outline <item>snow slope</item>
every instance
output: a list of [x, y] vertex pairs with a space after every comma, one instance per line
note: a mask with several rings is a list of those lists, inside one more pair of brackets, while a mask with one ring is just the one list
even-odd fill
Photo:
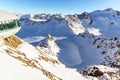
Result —
[[38, 80], [42, 79], [45, 80], [50, 80], [44, 75], [43, 74], [43, 73], [37, 70], [30, 67], [25, 67], [22, 62], [19, 61], [11, 57], [6, 53], [0, 52], [0, 64], [1, 62], [0, 69], [0, 80], [35, 80], [33, 79]]
[[[101, 34], [101, 36], [112, 37], [120, 37], [119, 33], [120, 29], [120, 22], [119, 24], [120, 20], [120, 14], [119, 16], [120, 11], [115, 10], [111, 8], [107, 8], [109, 9], [101, 10], [97, 10], [90, 13], [89, 12], [87, 16], [91, 18], [82, 19], [82, 22], [83, 26], [90, 29], [90, 28], [94, 28], [98, 29]], [[91, 21], [91, 25], [90, 23]]]
[[[27, 80], [25, 79], [31, 80], [35, 80], [33, 79], [40, 80], [70, 80], [68, 79], [75, 80], [87, 80], [75, 70], [66, 67], [58, 60], [56, 55], [52, 55], [50, 52], [49, 48], [43, 47], [44, 46], [38, 47], [40, 46], [35, 47], [21, 40], [15, 36], [11, 36], [6, 38], [2, 41], [1, 40], [0, 49], [0, 63], [1, 61], [0, 68], [0, 79], [3, 80]], [[14, 45], [14, 41], [16, 42]], [[67, 75], [64, 75], [65, 74]]]

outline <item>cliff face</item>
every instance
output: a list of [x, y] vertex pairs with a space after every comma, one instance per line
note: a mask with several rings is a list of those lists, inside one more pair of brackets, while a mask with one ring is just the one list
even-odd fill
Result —
[[82, 71], [80, 72], [84, 75], [91, 76], [98, 79], [99, 80], [119, 80], [120, 78], [120, 73], [119, 69], [107, 67], [102, 65], [98, 65], [100, 66], [91, 66], [87, 67]]

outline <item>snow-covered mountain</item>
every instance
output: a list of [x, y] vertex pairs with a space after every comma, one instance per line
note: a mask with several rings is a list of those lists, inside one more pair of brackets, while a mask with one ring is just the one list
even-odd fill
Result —
[[[84, 13], [80, 15], [83, 15], [83, 19], [82, 20], [83, 26], [87, 28], [90, 33], [92, 28], [98, 29], [102, 36], [109, 37], [120, 37], [119, 33], [120, 27], [119, 29], [120, 25], [120, 11], [115, 10], [111, 8], [107, 8], [109, 9], [101, 10], [94, 11], [90, 13]], [[86, 17], [87, 15], [87, 19]]]
[[[0, 54], [1, 52], [0, 59], [1, 63], [5, 65], [0, 66], [1, 71], [0, 76], [1, 74], [0, 79], [3, 80], [9, 80], [7, 79], [16, 80], [18, 79], [23, 80], [27, 80], [25, 79], [32, 80], [36, 79], [39, 80], [120, 80], [120, 37], [119, 33], [120, 27], [119, 28], [120, 22], [120, 12], [116, 10], [109, 8], [110, 9], [100, 10], [94, 11], [90, 13], [85, 12], [81, 14], [70, 15], [56, 14], [37, 14], [33, 15], [29, 14], [20, 16], [21, 30], [15, 35], [19, 36], [17, 37], [14, 35], [4, 39], [0, 41]], [[3, 77], [7, 75], [9, 77]], [[13, 76], [16, 75], [18, 76]]]

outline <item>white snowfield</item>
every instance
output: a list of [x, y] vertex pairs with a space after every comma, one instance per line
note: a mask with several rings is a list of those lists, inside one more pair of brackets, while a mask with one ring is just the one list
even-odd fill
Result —
[[42, 75], [44, 74], [40, 71], [30, 67], [25, 67], [22, 62], [19, 61], [11, 57], [7, 54], [3, 52], [0, 52], [0, 64], [1, 62], [0, 67], [0, 80], [35, 80], [33, 79], [37, 80], [41, 80], [39, 79], [44, 80], [50, 80], [44, 75]]
[[[110, 8], [111, 9], [103, 10], [97, 10], [90, 13], [88, 13], [91, 18], [92, 19], [87, 18], [89, 19], [82, 19], [82, 23], [85, 28], [88, 28], [89, 32], [93, 34], [98, 34], [102, 36], [111, 37], [120, 37], [119, 33], [120, 29], [119, 27], [120, 25], [120, 11], [115, 10]], [[92, 22], [90, 25], [89, 22], [92, 21]]]
[[101, 29], [91, 28], [87, 28], [87, 30], [89, 33], [94, 35], [97, 36], [101, 35], [100, 30]]
[[13, 14], [10, 13], [6, 11], [0, 10], [0, 21], [5, 21], [17, 19], [19, 18]]
[[[46, 76], [44, 75], [42, 71], [34, 67], [28, 66], [24, 63], [19, 60], [17, 60], [13, 57], [12, 57], [6, 53], [6, 50], [8, 50], [11, 48], [5, 45], [1, 45], [0, 43], [0, 64], [1, 62], [0, 67], [0, 79], [3, 80], [27, 80], [25, 79], [30, 80], [51, 80]], [[60, 63], [61, 64], [56, 64], [50, 63], [48, 60], [48, 62], [43, 59], [44, 60], [40, 60], [38, 59], [40, 55], [41, 56], [40, 52], [42, 51], [38, 51], [36, 48], [29, 44], [25, 42], [23, 42], [23, 43], [19, 45], [16, 49], [17, 50], [25, 54], [25, 55], [28, 60], [37, 61], [39, 64], [36, 63], [38, 67], [39, 65], [40, 64], [42, 68], [48, 71], [58, 77], [59, 79], [56, 78], [55, 80], [59, 80], [61, 79], [64, 80], [70, 80], [68, 79], [75, 80], [87, 80], [75, 70], [74, 69], [70, 69], [66, 67], [62, 64]], [[24, 56], [18, 54], [14, 52], [13, 55], [13, 56], [18, 57], [18, 56], [20, 57], [21, 56], [24, 60]], [[46, 55], [50, 55], [52, 54], [43, 53], [41, 54], [48, 56]], [[52, 60], [52, 57], [58, 57], [55, 55], [51, 57], [51, 61]], [[57, 59], [58, 58], [53, 58], [53, 59]], [[12, 51], [12, 48], [11, 49]]]

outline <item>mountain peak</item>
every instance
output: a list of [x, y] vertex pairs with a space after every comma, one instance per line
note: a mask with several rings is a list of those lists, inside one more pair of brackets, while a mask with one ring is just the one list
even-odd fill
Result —
[[59, 52], [59, 50], [60, 50], [55, 41], [53, 37], [49, 34], [48, 35], [45, 39], [40, 42], [42, 42], [40, 46], [46, 47], [50, 49], [51, 53], [55, 54]]
[[113, 11], [115, 9], [111, 8], [107, 8], [107, 9], [104, 10], [106, 11]]
[[52, 40], [54, 40], [52, 36], [49, 34], [48, 33], [47, 39]]

